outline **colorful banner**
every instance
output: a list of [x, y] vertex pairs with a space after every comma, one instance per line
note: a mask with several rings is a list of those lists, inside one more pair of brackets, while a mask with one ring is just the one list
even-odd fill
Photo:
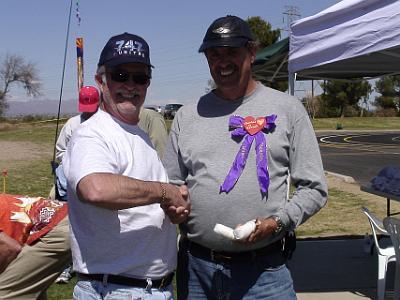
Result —
[[82, 88], [84, 79], [83, 68], [83, 38], [76, 38], [77, 57], [77, 66], [78, 84], [78, 92], [79, 94], [79, 90]]

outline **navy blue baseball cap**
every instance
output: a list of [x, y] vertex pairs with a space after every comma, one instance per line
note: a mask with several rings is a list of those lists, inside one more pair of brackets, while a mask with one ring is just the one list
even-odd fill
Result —
[[114, 67], [121, 64], [132, 63], [142, 63], [152, 67], [150, 60], [149, 46], [145, 40], [141, 37], [136, 35], [125, 32], [125, 33], [111, 37], [106, 44], [102, 50], [98, 64], [98, 67], [103, 66], [110, 67]]
[[204, 37], [203, 42], [198, 51], [201, 52], [209, 48], [216, 47], [240, 47], [244, 46], [247, 42], [254, 39], [252, 35], [251, 30], [247, 22], [236, 16], [228, 15], [227, 16], [216, 19], [209, 27]]

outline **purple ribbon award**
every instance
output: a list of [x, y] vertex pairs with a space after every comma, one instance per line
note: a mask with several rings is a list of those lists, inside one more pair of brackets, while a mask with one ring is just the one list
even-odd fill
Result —
[[256, 152], [256, 157], [257, 175], [261, 192], [266, 193], [268, 189], [270, 180], [269, 179], [266, 144], [266, 139], [263, 133], [270, 133], [275, 127], [275, 121], [277, 116], [273, 114], [268, 116], [255, 118], [251, 116], [248, 116], [244, 118], [239, 116], [231, 116], [229, 122], [230, 129], [234, 129], [231, 134], [232, 138], [240, 137], [244, 137], [244, 141], [241, 145], [230, 170], [223, 183], [220, 187], [220, 193], [223, 192], [228, 193], [234, 186], [238, 180], [246, 164], [247, 159], [254, 139], [256, 140], [255, 150]]

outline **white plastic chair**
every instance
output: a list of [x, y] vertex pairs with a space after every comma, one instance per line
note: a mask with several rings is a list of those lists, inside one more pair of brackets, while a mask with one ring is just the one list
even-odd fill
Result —
[[370, 223], [373, 235], [375, 245], [378, 257], [378, 268], [377, 291], [377, 300], [384, 300], [385, 294], [387, 264], [392, 261], [396, 261], [395, 251], [393, 246], [389, 246], [385, 248], [381, 247], [378, 240], [377, 234], [381, 234], [388, 235], [388, 233], [385, 229], [382, 221], [369, 211], [366, 207], [362, 207], [363, 212], [367, 216]]
[[384, 226], [387, 231], [390, 235], [394, 247], [396, 258], [396, 269], [395, 274], [394, 295], [394, 299], [396, 300], [400, 300], [400, 220], [392, 217], [386, 217], [383, 221]]

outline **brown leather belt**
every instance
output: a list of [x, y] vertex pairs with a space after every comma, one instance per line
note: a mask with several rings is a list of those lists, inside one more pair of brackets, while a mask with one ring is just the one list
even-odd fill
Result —
[[[122, 276], [118, 275], [104, 274], [89, 274], [77, 273], [78, 277], [85, 279], [111, 283], [116, 284], [135, 287], [146, 288], [149, 286], [149, 282], [145, 279], [140, 279]], [[174, 276], [173, 272], [160, 279], [151, 280], [151, 287], [158, 289], [164, 288], [171, 284]]]
[[206, 260], [216, 262], [216, 263], [247, 262], [253, 261], [257, 257], [269, 255], [277, 252], [282, 251], [282, 242], [283, 241], [279, 240], [262, 248], [249, 251], [241, 252], [233, 252], [217, 251], [208, 248], [196, 243], [188, 241], [187, 248], [190, 253], [195, 256]]

